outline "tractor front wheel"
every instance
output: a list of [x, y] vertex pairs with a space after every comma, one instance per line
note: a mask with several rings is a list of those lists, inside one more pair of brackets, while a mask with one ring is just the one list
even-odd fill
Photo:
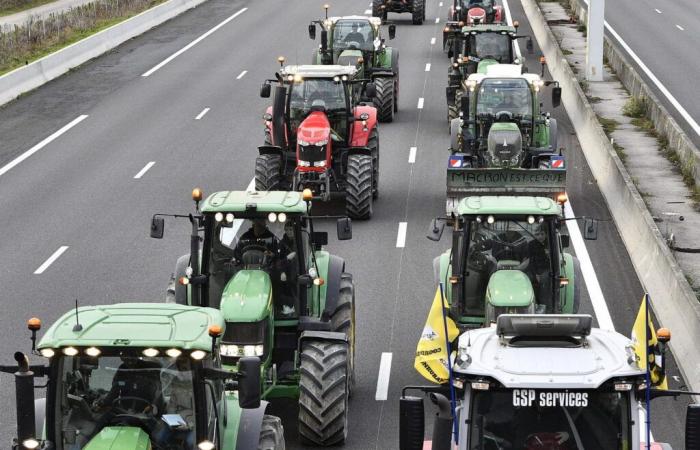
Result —
[[348, 344], [341, 342], [314, 340], [310, 340], [302, 343], [300, 359], [299, 420], [299, 433], [303, 439], [315, 445], [326, 446], [334, 445], [343, 443], [347, 437], [349, 386], [348, 370], [349, 366]]
[[380, 78], [375, 78], [374, 81], [376, 88], [376, 97], [372, 100], [377, 110], [377, 116], [380, 122], [392, 122], [394, 117], [395, 88], [394, 84], [395, 80], [393, 78], [384, 77]]
[[415, 25], [421, 25], [425, 19], [425, 0], [413, 0], [412, 17], [412, 23]]
[[370, 219], [372, 215], [373, 180], [372, 179], [373, 172], [372, 161], [372, 157], [368, 155], [355, 154], [348, 156], [346, 178], [346, 211], [348, 216], [353, 219]]
[[448, 113], [447, 117], [448, 121], [448, 124], [451, 124], [452, 120], [458, 118], [461, 104], [461, 100], [462, 94], [459, 88], [455, 93], [454, 103], [448, 103]]
[[275, 416], [265, 414], [263, 418], [258, 449], [259, 450], [285, 450], [284, 429], [280, 418]]
[[279, 155], [266, 154], [257, 156], [255, 166], [255, 187], [256, 191], [267, 191], [276, 189], [279, 185], [281, 176], [281, 158]]
[[344, 333], [348, 341], [349, 359], [349, 382], [348, 386], [349, 396], [351, 396], [355, 383], [354, 361], [355, 347], [355, 299], [353, 279], [351, 274], [342, 272], [341, 277], [338, 302], [334, 311], [331, 317], [331, 331]]

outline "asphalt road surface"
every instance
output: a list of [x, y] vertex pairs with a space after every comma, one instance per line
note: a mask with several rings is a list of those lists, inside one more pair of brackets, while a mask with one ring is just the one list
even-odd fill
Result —
[[[48, 325], [78, 300], [82, 304], [101, 304], [128, 301], [161, 301], [176, 258], [188, 250], [190, 229], [186, 223], [167, 222], [165, 240], [148, 238], [150, 216], [156, 212], [191, 212], [190, 188], [198, 185], [207, 193], [217, 190], [246, 188], [253, 175], [253, 164], [263, 137], [262, 115], [268, 100], [257, 97], [260, 82], [274, 74], [277, 55], [285, 55], [290, 63], [308, 63], [315, 44], [307, 38], [307, 23], [322, 15], [321, 3], [310, 1], [285, 3], [285, 10], [272, 0], [212, 0], [0, 109], [0, 168], [31, 148], [36, 152], [9, 170], [0, 169], [0, 283], [2, 290], [0, 325], [5, 335], [0, 361], [10, 364], [14, 350], [28, 350], [30, 343], [24, 320], [37, 315]], [[370, 222], [354, 222], [354, 240], [330, 243], [329, 250], [344, 257], [355, 279], [357, 295], [357, 388], [351, 403], [347, 449], [390, 449], [398, 447], [398, 401], [401, 386], [423, 382], [413, 369], [413, 353], [434, 293], [432, 259], [450, 245], [447, 238], [436, 244], [424, 238], [430, 219], [443, 213], [448, 140], [444, 92], [448, 61], [441, 49], [441, 29], [447, 13], [447, 2], [429, 1], [425, 25], [412, 27], [409, 15], [390, 15], [397, 24], [397, 38], [390, 44], [401, 49], [401, 109], [394, 123], [380, 125], [381, 193]], [[643, 292], [613, 222], [602, 222], [598, 240], [585, 243], [615, 329], [628, 335]], [[606, 219], [610, 216], [563, 110], [553, 112], [559, 123], [559, 144], [567, 148], [570, 202], [576, 214]], [[681, 448], [684, 411], [681, 404], [657, 399], [654, 405], [655, 437]], [[0, 377], [0, 439], [6, 443], [14, 434], [14, 392], [11, 376]], [[283, 416], [289, 448], [299, 448], [294, 409], [280, 402], [272, 410]], [[369, 2], [339, 1], [332, 5], [332, 14], [364, 14]], [[234, 14], [238, 15], [147, 77], [141, 76]], [[601, 314], [601, 303], [582, 291], [582, 312]], [[510, 4], [513, 17], [521, 22], [521, 33], [530, 33], [520, 5]], [[388, 379], [388, 391], [377, 390], [381, 359]], [[527, 64], [535, 71], [539, 55], [536, 49]], [[405, 222], [405, 245], [398, 235]], [[415, 162], [409, 162], [410, 148], [415, 147]], [[321, 226], [334, 231], [330, 221]]]

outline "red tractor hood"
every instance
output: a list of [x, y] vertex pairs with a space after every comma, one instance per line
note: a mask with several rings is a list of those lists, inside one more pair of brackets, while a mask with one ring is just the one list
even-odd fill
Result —
[[472, 23], [476, 22], [480, 23], [484, 23], [486, 18], [486, 12], [483, 8], [479, 7], [473, 7], [468, 10], [468, 23]]
[[320, 141], [328, 140], [331, 129], [328, 119], [325, 113], [321, 111], [315, 111], [310, 113], [308, 117], [302, 121], [297, 130], [297, 141], [304, 141], [313, 144]]

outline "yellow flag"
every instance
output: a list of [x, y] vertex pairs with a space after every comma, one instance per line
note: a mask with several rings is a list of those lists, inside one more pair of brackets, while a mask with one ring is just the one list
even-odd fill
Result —
[[[647, 299], [644, 295], [638, 314], [633, 326], [632, 337], [634, 349], [640, 369], [646, 370], [647, 366], [646, 356], [648, 350], [648, 359], [651, 382], [652, 386], [658, 389], [668, 390], [668, 386], [665, 374], [661, 369], [660, 362], [661, 357], [658, 346], [658, 342], [655, 329], [650, 317], [647, 313]], [[649, 339], [646, 348], [645, 343], [648, 332]]]
[[444, 320], [447, 319], [447, 339], [451, 342], [459, 335], [459, 331], [453, 320], [445, 315], [442, 309], [448, 307], [441, 295], [440, 287], [438, 287], [420, 339], [417, 346], [414, 364], [415, 369], [423, 376], [430, 381], [439, 384], [443, 384], [449, 382], [449, 376], [447, 348], [447, 342], [444, 335], [445, 325]]

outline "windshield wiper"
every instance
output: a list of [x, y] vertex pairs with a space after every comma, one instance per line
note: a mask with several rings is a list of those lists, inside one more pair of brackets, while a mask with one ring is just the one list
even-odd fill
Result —
[[575, 439], [577, 448], [579, 450], [585, 450], [581, 440], [581, 438], [572, 418], [568, 411], [566, 407], [561, 407], [563, 410]]

